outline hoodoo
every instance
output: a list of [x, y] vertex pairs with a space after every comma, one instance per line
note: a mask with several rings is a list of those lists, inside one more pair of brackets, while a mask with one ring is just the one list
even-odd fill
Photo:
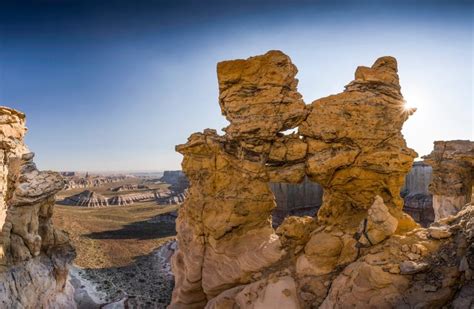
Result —
[[[473, 243], [474, 209], [468, 205], [458, 214], [427, 229], [422, 228], [402, 211], [403, 203], [400, 190], [417, 154], [407, 146], [401, 131], [403, 124], [415, 110], [405, 108], [397, 71], [397, 63], [394, 57], [379, 57], [371, 67], [358, 67], [353, 81], [346, 86], [344, 92], [319, 99], [306, 106], [297, 90], [296, 68], [288, 56], [278, 50], [244, 60], [225, 61], [218, 64], [219, 102], [223, 114], [230, 123], [222, 137], [210, 129], [191, 135], [186, 143], [175, 148], [184, 156], [182, 167], [190, 183], [187, 199], [179, 210], [177, 225], [179, 248], [172, 259], [176, 282], [170, 308], [262, 308], [431, 307], [462, 304], [470, 294], [459, 292], [472, 287], [470, 266], [474, 263], [473, 252], [465, 245]], [[322, 205], [315, 217], [287, 217], [276, 231], [272, 227], [271, 213], [276, 204], [269, 183], [301, 183], [306, 178], [322, 186], [324, 193]], [[298, 129], [295, 133], [284, 135], [289, 129]], [[445, 260], [443, 252], [448, 252], [452, 255]]]
[[76, 253], [69, 243], [67, 235], [53, 226], [51, 219], [55, 200], [54, 195], [63, 188], [65, 184], [62, 178], [58, 173], [47, 171], [38, 171], [33, 161], [34, 154], [29, 151], [23, 141], [26, 131], [24, 114], [10, 108], [0, 107], [0, 151], [2, 166], [0, 170], [0, 185], [2, 189], [0, 200], [0, 308], [75, 308], [72, 287], [68, 281], [68, 268]]

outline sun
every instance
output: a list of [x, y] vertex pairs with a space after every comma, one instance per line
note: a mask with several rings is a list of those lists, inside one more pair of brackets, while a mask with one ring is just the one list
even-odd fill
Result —
[[416, 105], [409, 101], [405, 100], [404, 99], [403, 109], [406, 111], [410, 111], [414, 109], [416, 110], [417, 109]]
[[422, 94], [418, 92], [407, 91], [404, 93], [403, 110], [406, 111], [416, 111], [419, 107], [420, 109], [420, 105], [424, 100], [422, 99], [423, 95]]

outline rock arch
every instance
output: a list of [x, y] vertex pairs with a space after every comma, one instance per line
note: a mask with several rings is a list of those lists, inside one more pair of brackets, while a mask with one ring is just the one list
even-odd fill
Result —
[[[271, 51], [263, 55], [243, 60], [225, 61], [218, 64], [219, 102], [223, 114], [230, 123], [222, 137], [214, 130], [208, 129], [190, 136], [187, 143], [175, 148], [184, 156], [182, 167], [190, 182], [189, 196], [180, 210], [177, 222], [179, 249], [172, 261], [176, 284], [171, 307], [190, 306], [202, 306], [225, 290], [255, 280], [265, 272], [292, 256], [296, 273], [327, 275], [339, 266], [353, 261], [358, 257], [359, 246], [374, 245], [395, 232], [408, 231], [416, 226], [413, 220], [402, 211], [403, 202], [398, 193], [417, 153], [407, 147], [401, 132], [402, 125], [415, 110], [405, 108], [397, 73], [397, 61], [392, 57], [381, 57], [370, 67], [358, 67], [353, 81], [346, 86], [344, 92], [319, 99], [306, 106], [297, 90], [296, 68], [289, 57], [279, 51]], [[276, 232], [271, 228], [271, 212], [275, 204], [268, 182], [301, 183], [306, 176], [324, 187], [323, 204], [316, 218], [288, 218]], [[296, 128], [296, 133], [285, 135], [281, 132]]]

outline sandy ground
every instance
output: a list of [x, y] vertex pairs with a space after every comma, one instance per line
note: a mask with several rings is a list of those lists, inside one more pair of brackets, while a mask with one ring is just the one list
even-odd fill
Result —
[[99, 308], [105, 304], [115, 303], [112, 308], [165, 308], [170, 300], [174, 282], [170, 270], [169, 259], [175, 247], [175, 223], [152, 219], [158, 215], [177, 210], [177, 205], [167, 206], [160, 206], [153, 202], [129, 206], [117, 206], [101, 208], [86, 208], [56, 205], [53, 220], [55, 226], [68, 232], [77, 254], [71, 274], [71, 282], [76, 288], [76, 298], [79, 308]]
[[85, 208], [73, 206], [65, 206], [55, 205], [53, 220], [55, 226], [67, 232], [77, 252], [76, 265], [82, 268], [104, 268], [125, 266], [133, 262], [135, 258], [148, 254], [175, 236], [175, 223], [157, 222], [148, 222], [156, 216], [176, 210], [177, 205], [165, 206], [160, 206], [153, 202], [128, 206], [114, 206], [102, 208]]
[[165, 308], [169, 304], [174, 283], [170, 267], [170, 259], [176, 248], [176, 241], [170, 241], [148, 255], [137, 258], [136, 262], [123, 267], [115, 267], [104, 269], [85, 269], [74, 267], [71, 270], [71, 282], [76, 290], [75, 295], [75, 299], [79, 309], [91, 309], [100, 308], [103, 306], [117, 308]]

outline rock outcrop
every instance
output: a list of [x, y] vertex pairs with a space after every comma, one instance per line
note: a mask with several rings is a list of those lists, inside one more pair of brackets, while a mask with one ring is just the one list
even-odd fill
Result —
[[434, 144], [434, 150], [427, 156], [423, 157], [426, 163], [432, 165], [433, 171], [432, 182], [430, 186], [430, 190], [433, 195], [433, 207], [436, 220], [455, 214], [467, 203], [471, 201], [472, 187], [472, 181], [474, 177], [474, 142], [466, 140], [454, 140], [452, 141], [436, 141]]
[[156, 200], [158, 204], [163, 205], [174, 205], [183, 203], [186, 197], [186, 192], [182, 193], [178, 193], [174, 191], [169, 191], [171, 192], [157, 194], [157, 198]]
[[[417, 154], [407, 146], [401, 132], [402, 125], [414, 111], [405, 107], [399, 84], [396, 59], [389, 57], [381, 57], [370, 67], [357, 67], [354, 81], [350, 82], [342, 93], [317, 100], [306, 106], [297, 90], [296, 68], [288, 56], [278, 51], [271, 52], [244, 60], [226, 61], [218, 64], [219, 100], [222, 112], [230, 123], [224, 136], [219, 136], [215, 130], [208, 129], [190, 136], [187, 143], [175, 148], [184, 156], [182, 167], [190, 182], [188, 197], [179, 210], [177, 225], [179, 248], [171, 260], [176, 283], [170, 308], [296, 308], [395, 307], [431, 307], [451, 302], [469, 276], [467, 270], [472, 263], [473, 210], [471, 205], [448, 222], [439, 223], [439, 231], [422, 229], [404, 211], [400, 190]], [[324, 190], [323, 204], [315, 217], [287, 217], [276, 231], [272, 228], [271, 212], [276, 205], [269, 183], [300, 183], [306, 178], [321, 185]], [[456, 256], [447, 260], [437, 258], [443, 250]], [[287, 136], [282, 132], [295, 128], [299, 130]]]
[[[302, 183], [271, 183], [270, 186], [275, 197], [276, 207], [272, 213], [272, 221], [273, 227], [277, 227], [281, 224], [285, 217], [290, 215], [297, 216], [314, 216], [322, 205], [323, 190], [320, 185], [311, 181], [306, 177]], [[432, 194], [427, 190], [431, 180], [432, 168], [420, 160], [413, 164], [412, 168], [405, 178], [405, 183], [401, 191], [401, 196], [404, 201], [403, 211], [410, 215], [416, 222], [426, 227], [434, 221], [434, 213], [432, 205]]]
[[67, 197], [60, 202], [61, 204], [74, 206], [91, 207], [121, 206], [131, 205], [138, 202], [151, 201], [159, 201], [159, 194], [155, 192], [151, 191], [147, 191], [135, 193], [122, 194], [109, 197], [100, 194], [90, 190], [86, 190], [82, 192], [72, 196]]
[[67, 190], [79, 188], [89, 188], [98, 187], [102, 186], [106, 184], [122, 181], [127, 178], [124, 176], [88, 176], [88, 175], [84, 177], [74, 174], [70, 177], [65, 177], [66, 181], [66, 184], [63, 190]]
[[68, 205], [87, 207], [102, 207], [109, 206], [109, 202], [106, 197], [93, 191], [87, 190], [79, 193], [68, 197], [61, 201], [61, 204]]
[[66, 234], [54, 228], [51, 220], [55, 200], [54, 195], [64, 187], [64, 181], [58, 173], [47, 171], [38, 171], [33, 161], [34, 154], [29, 151], [22, 140], [26, 132], [25, 114], [6, 107], [0, 107], [0, 151], [2, 166], [0, 170], [0, 183], [1, 187], [0, 206], [0, 308], [74, 308], [73, 293], [72, 287], [68, 281], [68, 268], [75, 254]]
[[157, 197], [156, 193], [155, 193], [151, 191], [146, 191], [148, 192], [136, 193], [132, 193], [119, 195], [111, 197], [108, 200], [108, 204], [111, 205], [117, 205], [121, 206], [126, 205], [131, 205], [137, 202], [150, 201], [154, 201]]
[[108, 190], [115, 192], [129, 191], [144, 190], [148, 190], [150, 189], [148, 186], [140, 184], [125, 184], [120, 186], [111, 188]]

